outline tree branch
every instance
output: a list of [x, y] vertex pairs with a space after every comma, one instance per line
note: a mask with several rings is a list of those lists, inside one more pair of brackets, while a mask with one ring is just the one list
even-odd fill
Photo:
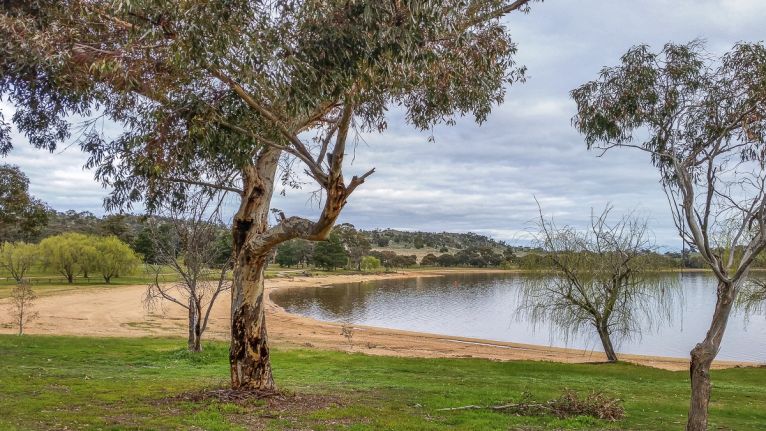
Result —
[[166, 181], [185, 184], [211, 188], [240, 194], [243, 194], [243, 190], [234, 187], [200, 181], [196, 180], [192, 180], [174, 177], [167, 177], [163, 179]]

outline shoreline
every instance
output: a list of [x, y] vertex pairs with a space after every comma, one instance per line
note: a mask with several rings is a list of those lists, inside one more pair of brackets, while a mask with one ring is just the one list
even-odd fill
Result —
[[[353, 342], [354, 346], [350, 348], [340, 332], [344, 325], [340, 323], [323, 321], [309, 317], [289, 313], [271, 300], [270, 294], [279, 290], [306, 287], [324, 287], [338, 284], [393, 279], [401, 279], [423, 277], [436, 277], [452, 274], [479, 273], [484, 274], [509, 274], [526, 272], [517, 270], [474, 270], [466, 269], [446, 270], [431, 270], [376, 274], [332, 275], [324, 277], [296, 277], [292, 280], [287, 281], [267, 283], [265, 300], [270, 313], [267, 317], [267, 327], [269, 319], [286, 320], [297, 328], [304, 328], [314, 336], [309, 339], [319, 339], [318, 343], [307, 341], [314, 347], [391, 356], [461, 358], [480, 358], [494, 360], [537, 360], [570, 363], [589, 363], [606, 361], [605, 355], [600, 351], [509, 342], [477, 338], [418, 332], [362, 325], [351, 325], [354, 329]], [[674, 371], [688, 370], [689, 359], [680, 358], [631, 354], [620, 354], [621, 361]], [[764, 364], [742, 361], [715, 361], [713, 369], [740, 367], [757, 367]], [[304, 332], [290, 333], [280, 333], [280, 341], [295, 345], [295, 336], [305, 336]], [[322, 333], [310, 331], [309, 327], [322, 329]], [[334, 329], [335, 333], [330, 337], [329, 329]], [[274, 332], [271, 325], [269, 331]]]
[[[603, 352], [409, 331], [351, 324], [353, 334], [351, 342], [341, 334], [344, 324], [324, 321], [289, 313], [272, 301], [270, 293], [289, 288], [324, 287], [337, 284], [382, 280], [440, 276], [459, 273], [510, 274], [520, 272], [512, 270], [440, 269], [391, 273], [282, 277], [266, 279], [264, 296], [268, 334], [273, 346], [290, 348], [313, 348], [388, 356], [431, 358], [478, 358], [501, 361], [518, 360], [533, 360], [570, 363], [604, 362], [606, 358]], [[34, 334], [115, 337], [153, 337], [160, 336], [185, 337], [188, 331], [185, 310], [173, 304], [165, 304], [158, 309], [148, 312], [141, 302], [147, 286], [134, 285], [105, 288], [85, 287], [38, 298], [34, 308], [40, 315], [25, 328], [25, 333]], [[212, 310], [208, 327], [202, 339], [228, 340], [230, 332], [230, 297], [226, 295], [221, 297]], [[645, 355], [621, 354], [621, 361], [674, 371], [688, 370], [689, 359]], [[764, 364], [738, 361], [715, 361], [713, 369], [759, 366]], [[9, 302], [3, 299], [0, 303], [0, 315], [8, 315]], [[15, 329], [7, 324], [1, 324], [0, 333], [13, 334]]]

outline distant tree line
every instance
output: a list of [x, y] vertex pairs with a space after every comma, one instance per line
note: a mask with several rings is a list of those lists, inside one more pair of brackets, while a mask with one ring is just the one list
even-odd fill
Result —
[[[417, 265], [431, 267], [500, 267], [533, 270], [551, 269], [551, 263], [544, 250], [538, 247], [511, 246], [483, 235], [472, 233], [402, 231], [392, 229], [358, 230], [351, 224], [340, 224], [333, 229], [334, 234], [326, 241], [315, 243], [299, 240], [287, 241], [276, 250], [274, 261], [284, 267], [300, 267], [313, 266], [330, 270], [340, 268], [362, 270], [363, 258], [369, 256], [378, 259], [380, 267], [388, 269], [413, 267]], [[0, 164], [0, 242], [35, 243], [49, 237], [70, 233], [97, 236], [114, 236], [127, 245], [150, 265], [158, 263], [157, 240], [152, 237], [163, 233], [162, 222], [154, 226], [152, 222], [163, 218], [129, 214], [110, 214], [99, 217], [88, 211], [79, 212], [72, 210], [62, 212], [51, 209], [43, 202], [28, 194], [29, 179], [16, 166]], [[706, 268], [705, 259], [691, 246], [683, 252], [668, 252], [661, 254], [647, 250], [647, 254], [657, 261], [657, 267], [670, 268]], [[221, 223], [216, 228], [218, 232], [216, 236], [221, 252], [215, 264], [224, 264], [231, 252], [231, 228]], [[411, 249], [433, 249], [419, 260], [411, 254], [392, 250]], [[752, 266], [766, 269], [766, 255], [759, 255]]]
[[[419, 260], [416, 254], [402, 254], [390, 249], [373, 248], [375, 242], [370, 240], [370, 232], [357, 230], [351, 224], [342, 224], [335, 227], [328, 240], [317, 243], [298, 239], [284, 243], [277, 248], [275, 262], [284, 267], [304, 267], [313, 266], [328, 270], [343, 268], [358, 270], [370, 270], [382, 267], [387, 270], [417, 266], [450, 267], [462, 266], [479, 268], [509, 266], [511, 261], [515, 256], [511, 247], [492, 241], [482, 246], [471, 246], [458, 250], [454, 254], [443, 253], [438, 256], [430, 252]], [[462, 236], [471, 237], [466, 234], [456, 234]], [[419, 238], [416, 234], [413, 238]]]
[[381, 248], [396, 246], [401, 248], [430, 249], [436, 249], [443, 253], [453, 250], [458, 250], [475, 247], [489, 247], [495, 249], [505, 248], [507, 244], [502, 241], [498, 241], [483, 235], [470, 232], [466, 233], [438, 232], [403, 231], [392, 229], [379, 229], [367, 231], [360, 231], [374, 247]]

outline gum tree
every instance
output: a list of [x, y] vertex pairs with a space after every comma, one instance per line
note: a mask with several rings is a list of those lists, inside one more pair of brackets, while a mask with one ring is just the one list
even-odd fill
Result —
[[[37, 236], [48, 221], [48, 210], [45, 203], [35, 198], [29, 194], [29, 179], [16, 165], [0, 164], [0, 242], [25, 240], [29, 241]], [[2, 153], [3, 126], [1, 113], [0, 116], [0, 153]]]
[[[387, 109], [397, 109], [414, 128], [427, 130], [438, 124], [453, 124], [459, 116], [471, 114], [480, 123], [505, 96], [507, 85], [522, 78], [524, 70], [513, 63], [516, 47], [499, 18], [514, 11], [527, 11], [530, 0], [393, 0], [278, 0], [263, 2], [248, 0], [170, 2], [158, 0], [68, 1], [43, 0], [35, 2], [4, 1], [0, 15], [0, 91], [17, 109], [12, 120], [36, 147], [51, 149], [70, 135], [72, 114], [90, 118], [82, 125], [80, 146], [91, 155], [87, 166], [95, 169], [96, 177], [113, 190], [106, 207], [124, 206], [143, 199], [150, 210], [164, 201], [181, 206], [191, 186], [235, 194], [240, 199], [232, 227], [234, 270], [232, 292], [232, 337], [230, 355], [232, 388], [274, 389], [264, 313], [263, 272], [273, 247], [292, 238], [324, 240], [353, 191], [375, 171], [371, 168], [347, 179], [344, 161], [358, 131], [385, 131]], [[281, 214], [270, 224], [270, 203], [275, 187], [301, 185], [302, 179], [291, 174], [296, 170], [304, 172], [322, 194], [322, 206], [314, 220]], [[125, 132], [109, 140], [100, 131], [102, 118], [123, 124]], [[0, 133], [0, 150], [11, 148], [6, 134]], [[277, 174], [281, 161], [286, 169]]]
[[731, 310], [756, 257], [766, 248], [766, 120], [766, 48], [760, 43], [741, 43], [717, 60], [707, 52], [699, 41], [683, 45], [668, 44], [657, 54], [645, 46], [634, 47], [623, 56], [619, 65], [603, 69], [598, 80], [586, 83], [571, 93], [579, 108], [573, 123], [585, 137], [588, 147], [604, 151], [616, 148], [632, 148], [648, 154], [653, 165], [658, 169], [674, 220], [684, 241], [694, 245], [717, 279], [716, 305], [706, 336], [692, 349], [690, 366], [691, 396], [687, 430], [703, 430], [707, 428], [708, 406], [711, 392], [710, 367], [720, 348]]

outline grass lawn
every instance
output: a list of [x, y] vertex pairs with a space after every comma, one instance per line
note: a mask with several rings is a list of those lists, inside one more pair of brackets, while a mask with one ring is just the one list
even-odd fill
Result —
[[[236, 400], [197, 396], [200, 391], [225, 388], [228, 380], [227, 345], [220, 343], [207, 344], [202, 355], [187, 354], [180, 339], [114, 339], [36, 336], [0, 336], [0, 430], [99, 429], [202, 429], [206, 430], [281, 429], [418, 430], [597, 429], [682, 430], [687, 403], [688, 387], [686, 372], [675, 373], [625, 364], [573, 365], [538, 362], [496, 362], [474, 359], [413, 359], [378, 357], [327, 351], [276, 348], [273, 352], [274, 373], [284, 395], [271, 400]], [[583, 393], [598, 389], [625, 400], [626, 418], [614, 423], [583, 417], [560, 419], [550, 416], [525, 417], [490, 411], [440, 411], [436, 409], [472, 404], [487, 405], [517, 400], [525, 390], [541, 401], [557, 397], [566, 387]], [[766, 422], [766, 369], [734, 369], [713, 372], [715, 386], [711, 406], [711, 429], [757, 430]]]
[[[69, 284], [61, 274], [54, 273], [37, 267], [25, 275], [32, 288], [38, 296], [45, 296], [60, 293], [64, 291], [86, 288], [99, 288], [143, 284], [148, 284], [154, 280], [154, 275], [141, 266], [134, 274], [113, 278], [110, 284], [106, 284], [103, 278], [98, 274], [93, 274], [87, 279], [81, 276], [76, 277], [73, 284]], [[17, 284], [9, 275], [0, 271], [0, 299], [9, 297], [12, 290]], [[167, 282], [176, 281], [177, 277], [170, 268], [161, 268], [161, 282]]]

